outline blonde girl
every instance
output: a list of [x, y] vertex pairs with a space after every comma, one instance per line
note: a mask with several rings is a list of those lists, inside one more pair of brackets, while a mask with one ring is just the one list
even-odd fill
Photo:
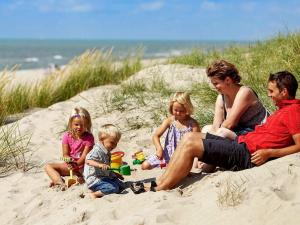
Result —
[[94, 144], [94, 138], [91, 132], [91, 120], [89, 112], [85, 109], [81, 107], [75, 107], [72, 111], [68, 121], [67, 132], [64, 133], [62, 139], [62, 149], [63, 157], [69, 159], [70, 163], [64, 163], [66, 162], [58, 163], [50, 163], [45, 166], [45, 170], [51, 180], [50, 186], [65, 186], [61, 176], [65, 176], [69, 175], [70, 169], [74, 170], [75, 174], [81, 177], [86, 155], [92, 148]]
[[[186, 92], [177, 92], [170, 98], [169, 108], [169, 112], [171, 115], [167, 118], [162, 123], [155, 132], [152, 139], [156, 149], [156, 154], [150, 155], [147, 160], [142, 163], [142, 170], [151, 169], [158, 166], [163, 162], [168, 163], [176, 148], [180, 140], [185, 133], [190, 132], [199, 132], [200, 128], [196, 120], [191, 117], [193, 113], [194, 108], [192, 104], [190, 99], [190, 95]], [[160, 138], [167, 129], [168, 131], [165, 140], [164, 148], [163, 149], [160, 142]]]

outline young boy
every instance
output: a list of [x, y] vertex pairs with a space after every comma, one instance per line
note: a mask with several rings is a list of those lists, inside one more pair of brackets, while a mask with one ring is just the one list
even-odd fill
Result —
[[94, 198], [99, 198], [105, 195], [115, 193], [120, 193], [124, 186], [123, 182], [118, 179], [124, 179], [121, 175], [109, 170], [110, 166], [111, 156], [110, 152], [117, 146], [117, 144], [121, 137], [121, 134], [117, 127], [111, 124], [107, 124], [100, 127], [99, 133], [99, 142], [95, 144], [92, 150], [87, 154], [85, 162], [84, 171], [84, 177], [88, 188], [92, 191], [91, 196]]

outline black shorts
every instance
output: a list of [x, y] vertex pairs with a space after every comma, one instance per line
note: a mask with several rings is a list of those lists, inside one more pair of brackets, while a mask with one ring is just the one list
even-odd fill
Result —
[[204, 157], [200, 160], [208, 164], [211, 164], [229, 170], [241, 170], [253, 167], [255, 165], [251, 163], [251, 156], [249, 151], [245, 143], [237, 143], [237, 141], [224, 138], [207, 133], [206, 138], [207, 139], [203, 139], [204, 152], [203, 156]]

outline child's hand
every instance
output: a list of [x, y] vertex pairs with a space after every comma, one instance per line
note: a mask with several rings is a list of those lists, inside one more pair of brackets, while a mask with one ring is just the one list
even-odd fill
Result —
[[103, 170], [107, 170], [111, 167], [109, 165], [105, 164], [99, 164], [99, 168]]
[[74, 161], [72, 162], [67, 163], [67, 166], [69, 170], [74, 169], [77, 167], [77, 162]]
[[156, 154], [158, 158], [158, 159], [162, 160], [163, 158], [163, 151], [159, 150], [157, 152], [156, 150]]

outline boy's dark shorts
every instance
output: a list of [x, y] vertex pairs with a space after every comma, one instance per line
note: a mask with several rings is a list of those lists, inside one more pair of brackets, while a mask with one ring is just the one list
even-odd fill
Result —
[[204, 152], [202, 161], [208, 164], [214, 165], [229, 170], [241, 170], [253, 167], [255, 165], [251, 163], [251, 156], [249, 151], [245, 143], [237, 143], [237, 141], [224, 138], [207, 133], [206, 135], [206, 139], [203, 139]]

